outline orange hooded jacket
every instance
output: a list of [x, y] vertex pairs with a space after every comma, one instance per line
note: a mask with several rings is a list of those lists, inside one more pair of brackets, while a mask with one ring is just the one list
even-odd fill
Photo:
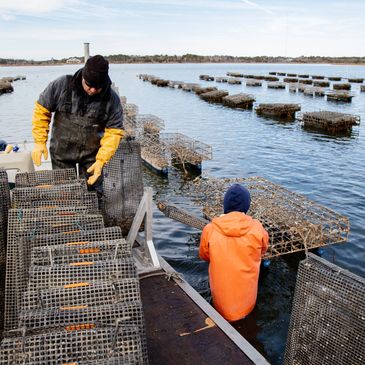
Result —
[[213, 219], [211, 223], [204, 227], [201, 238], [199, 254], [201, 259], [210, 262], [209, 269], [209, 278], [211, 291], [213, 299], [213, 305], [222, 316], [229, 321], [235, 321], [243, 318], [252, 311], [255, 305], [257, 296], [258, 281], [261, 259], [268, 247], [268, 234], [262, 226], [260, 222], [243, 213], [235, 211]]

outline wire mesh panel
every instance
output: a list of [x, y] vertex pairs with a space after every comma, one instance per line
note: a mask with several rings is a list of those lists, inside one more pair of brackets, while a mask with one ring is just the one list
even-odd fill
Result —
[[87, 190], [86, 183], [84, 180], [77, 180], [79, 181], [67, 184], [54, 185], [50, 187], [46, 186], [33, 187], [27, 188], [17, 188], [13, 189], [12, 196], [12, 208], [25, 207], [29, 207], [29, 204], [34, 201], [59, 200], [59, 201], [70, 200], [81, 200]]
[[41, 265], [45, 266], [50, 265], [60, 265], [69, 264], [74, 262], [87, 261], [94, 261], [118, 259], [126, 257], [131, 257], [132, 253], [132, 247], [123, 239], [117, 240], [99, 242], [75, 243], [71, 244], [57, 245], [33, 248], [31, 254], [31, 261], [32, 265]]
[[208, 160], [212, 158], [212, 148], [211, 146], [180, 133], [162, 133], [161, 136], [162, 141], [167, 145], [172, 155], [176, 156], [181, 162], [185, 162], [193, 164], [199, 164], [204, 160]]
[[61, 197], [57, 192], [51, 196], [46, 200], [25, 201], [18, 203], [17, 207], [18, 209], [25, 208], [36, 208], [51, 209], [60, 207], [81, 206], [86, 206], [90, 213], [95, 213], [99, 211], [99, 206], [97, 194], [96, 192], [87, 192], [70, 199], [65, 199]]
[[8, 178], [6, 171], [0, 168], [0, 270], [5, 268], [1, 267], [5, 264], [6, 249], [7, 235], [7, 227], [8, 211], [10, 207], [10, 192]]
[[36, 287], [39, 289], [73, 284], [81, 282], [87, 282], [93, 280], [111, 280], [117, 278], [136, 278], [137, 276], [136, 268], [132, 259], [125, 258], [120, 260], [111, 260], [91, 262], [86, 262], [74, 263], [67, 265], [59, 265], [46, 267], [42, 266], [31, 266], [29, 272], [29, 288]]
[[140, 146], [138, 142], [134, 141], [122, 140], [115, 154], [108, 164], [104, 167], [103, 174], [103, 188], [102, 211], [107, 226], [117, 226], [121, 227], [124, 233], [127, 234], [131, 225], [143, 194], [143, 186], [141, 165]]
[[38, 236], [57, 234], [66, 236], [71, 232], [92, 229], [99, 229], [104, 227], [102, 215], [97, 215], [51, 216], [24, 219], [19, 216], [19, 211], [12, 208], [9, 212], [9, 238], [7, 248], [7, 267], [5, 285], [5, 311], [6, 321], [5, 328], [9, 329], [14, 327], [21, 300], [22, 293], [26, 288], [28, 281], [28, 271], [30, 263], [30, 256], [31, 244], [24, 244], [28, 240], [32, 241]]
[[[47, 234], [39, 235], [35, 234], [25, 235], [16, 235], [16, 223], [8, 227], [14, 227], [14, 231], [10, 231], [8, 239], [7, 256], [7, 270], [5, 288], [5, 329], [9, 330], [16, 327], [17, 314], [21, 298], [21, 294], [27, 284], [30, 253], [33, 247], [45, 246], [47, 245], [85, 243], [95, 241], [106, 241], [122, 238], [122, 233], [120, 227], [115, 227], [87, 230], [83, 230], [77, 229], [66, 233]], [[13, 217], [11, 222], [17, 222], [17, 218]], [[16, 210], [10, 211], [16, 216]]]
[[285, 356], [285, 364], [305, 365], [340, 364], [360, 365], [365, 363], [365, 280], [335, 265], [310, 253], [308, 258], [300, 263], [298, 272]]
[[100, 306], [126, 302], [131, 301], [141, 301], [139, 286], [139, 280], [136, 278], [129, 278], [127, 279], [112, 279], [108, 281], [92, 281], [43, 289], [31, 288], [23, 294], [22, 310], [48, 308], [55, 308], [86, 305], [89, 306]]
[[141, 302], [127, 302], [123, 303], [100, 306], [92, 306], [82, 305], [78, 306], [74, 305], [65, 307], [49, 309], [25, 310], [21, 311], [19, 318], [19, 328], [27, 328], [27, 334], [34, 334], [76, 325], [92, 324], [94, 327], [105, 326], [112, 326], [119, 319], [123, 319], [124, 324], [129, 324], [136, 325], [142, 333], [144, 327], [143, 318], [142, 306]]
[[53, 216], [74, 216], [82, 214], [88, 214], [88, 210], [86, 206], [70, 206], [68, 207], [52, 207], [26, 208], [12, 209], [11, 211], [16, 213], [19, 220], [31, 218], [38, 218]]
[[28, 172], [20, 173], [16, 174], [15, 179], [15, 187], [35, 187], [41, 185], [48, 185], [63, 184], [67, 183], [72, 182], [77, 179], [76, 173], [75, 169], [60, 169], [56, 170], [41, 170], [34, 172]]
[[269, 234], [270, 244], [265, 257], [269, 258], [280, 255], [318, 247], [329, 244], [347, 241], [349, 229], [349, 222], [348, 218], [289, 190], [260, 177], [229, 179], [209, 178], [198, 179], [190, 185], [188, 193], [201, 205], [206, 216], [211, 219], [223, 213], [223, 199], [225, 191], [234, 183], [243, 183], [251, 193], [251, 204], [248, 214], [261, 222]]
[[10, 207], [10, 192], [9, 185], [8, 176], [5, 170], [0, 169], [0, 270], [2, 265], [5, 263], [6, 243], [7, 237], [8, 215], [8, 211]]
[[10, 195], [8, 177], [6, 171], [0, 168], [0, 337], [4, 326], [4, 322], [3, 318], [4, 314], [4, 302], [5, 280], [5, 268], [6, 254], [7, 234], [7, 230], [8, 212], [10, 205]]
[[13, 338], [7, 338], [2, 341], [0, 348], [0, 364], [25, 365], [73, 364], [85, 363], [91, 361], [98, 363], [99, 360], [105, 361], [109, 358], [132, 355], [136, 358], [139, 364], [143, 364], [141, 343], [139, 331], [138, 327], [118, 323], [117, 326], [113, 326], [102, 328], [96, 328], [92, 325], [72, 326], [63, 330], [35, 335], [25, 336]]

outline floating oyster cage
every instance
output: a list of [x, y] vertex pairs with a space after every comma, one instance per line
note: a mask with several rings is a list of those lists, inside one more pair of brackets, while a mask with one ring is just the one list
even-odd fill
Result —
[[338, 365], [343, 364], [360, 365], [365, 363], [364, 331], [365, 303], [365, 280], [358, 276], [319, 257], [309, 253], [308, 257], [300, 262], [298, 272], [284, 360], [284, 365], [299, 364], [311, 364], [316, 365], [327, 364]]
[[301, 105], [299, 104], [290, 104], [275, 103], [271, 104], [259, 104], [255, 106], [255, 110], [257, 114], [262, 115], [268, 116], [287, 117], [294, 117], [296, 112], [301, 110]]
[[327, 100], [340, 101], [347, 102], [351, 102], [352, 98], [355, 96], [354, 93], [349, 92], [344, 90], [329, 90], [324, 94], [327, 96]]
[[286, 87], [286, 83], [282, 82], [268, 82], [267, 85], [268, 88], [279, 89], [285, 89]]
[[262, 82], [257, 80], [247, 80], [246, 82], [246, 86], [262, 86]]
[[194, 87], [194, 92], [198, 95], [209, 92], [217, 90], [217, 88], [215, 87]]
[[214, 91], [213, 91], [205, 93], [199, 95], [202, 100], [215, 103], [221, 103], [223, 98], [229, 94], [228, 91], [224, 90], [216, 90]]
[[137, 114], [136, 117], [136, 127], [142, 129], [146, 132], [154, 134], [165, 128], [165, 125], [163, 119], [151, 114]]
[[238, 108], [247, 109], [252, 108], [255, 98], [254, 96], [249, 94], [240, 93], [238, 94], [232, 95], [228, 95], [224, 97], [223, 97], [222, 101], [223, 105], [234, 108]]
[[193, 164], [199, 163], [204, 160], [208, 160], [212, 159], [212, 147], [209, 145], [199, 141], [191, 138], [183, 134], [179, 133], [162, 133], [160, 136], [163, 143], [167, 145], [171, 154], [176, 155], [178, 158], [190, 163]]
[[[70, 206], [78, 196], [88, 195], [85, 181], [76, 180], [63, 169], [64, 176], [58, 170], [50, 171], [38, 171], [29, 175], [22, 174], [15, 179], [21, 187], [14, 188], [12, 196], [12, 206], [17, 209], [9, 209], [7, 251], [7, 273], [5, 287], [5, 337], [0, 346], [0, 363], [14, 364], [83, 363], [100, 363], [111, 358], [111, 363], [147, 364], [148, 360], [143, 317], [137, 272], [131, 252], [131, 248], [122, 237], [121, 226], [104, 228], [104, 219], [97, 209], [93, 211], [85, 205]], [[114, 179], [125, 182], [122, 173], [116, 174], [117, 165], [110, 161], [103, 187], [107, 195], [115, 188]], [[124, 169], [133, 170], [134, 165], [126, 152], [118, 149], [115, 156], [121, 160], [120, 152], [124, 154]], [[22, 208], [30, 202], [42, 203], [39, 208]], [[129, 198], [137, 199], [138, 192], [134, 193], [125, 188]], [[62, 201], [65, 206], [49, 207], [50, 202]], [[130, 148], [130, 142], [125, 142], [121, 147]], [[111, 206], [109, 216], [114, 214], [115, 206]], [[108, 208], [104, 201], [102, 209]], [[71, 180], [65, 184], [65, 177]], [[137, 191], [140, 185], [134, 184]], [[123, 207], [124, 213], [130, 211]]]
[[360, 124], [360, 116], [330, 111], [318, 111], [316, 112], [312, 112], [298, 113], [297, 118], [302, 122], [304, 127], [315, 128], [334, 133], [351, 130], [352, 126]]
[[333, 89], [336, 90], [350, 90], [351, 88], [351, 84], [349, 83], [334, 83], [333, 85]]
[[195, 180], [188, 188], [188, 193], [196, 203], [203, 207], [203, 211], [207, 218], [211, 219], [223, 213], [222, 209], [224, 192], [234, 183], [240, 183], [247, 187], [251, 194], [251, 206], [248, 214], [260, 221], [269, 234], [270, 244], [265, 257], [270, 258], [281, 255], [315, 248], [331, 244], [347, 241], [350, 227], [348, 218], [285, 188], [260, 177], [228, 179], [221, 179], [208, 177]]

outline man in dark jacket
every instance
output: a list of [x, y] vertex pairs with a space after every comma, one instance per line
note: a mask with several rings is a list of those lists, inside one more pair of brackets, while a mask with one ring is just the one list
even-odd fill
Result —
[[35, 144], [32, 154], [33, 161], [38, 167], [41, 163], [41, 157], [48, 158], [48, 152], [46, 144], [52, 115], [54, 112], [50, 145], [51, 160], [53, 169], [70, 168], [75, 168], [78, 162], [80, 177], [86, 177], [91, 174], [87, 181], [89, 185], [93, 185], [101, 175], [104, 164], [108, 162], [115, 152], [124, 133], [123, 128], [123, 113], [119, 97], [111, 88], [111, 81], [108, 74], [109, 66], [108, 61], [99, 54], [88, 59], [84, 67], [73, 75], [65, 75], [50, 83], [40, 96], [35, 105], [32, 132]]

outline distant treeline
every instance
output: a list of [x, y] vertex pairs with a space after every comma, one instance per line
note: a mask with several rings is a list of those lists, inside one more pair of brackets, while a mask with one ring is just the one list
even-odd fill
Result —
[[[329, 57], [311, 56], [289, 57], [283, 57], [279, 56], [275, 57], [264, 56], [248, 57], [239, 57], [223, 55], [205, 56], [190, 54], [186, 54], [181, 56], [173, 55], [148, 55], [144, 56], [119, 54], [117, 55], [104, 56], [112, 63], [305, 63], [319, 63], [342, 64], [365, 64], [365, 57]], [[10, 59], [0, 58], [0, 65], [48, 65], [53, 64], [76, 63], [75, 60], [79, 60], [82, 64], [83, 60], [83, 57], [73, 57], [71, 58], [55, 59], [39, 61], [20, 59]]]

